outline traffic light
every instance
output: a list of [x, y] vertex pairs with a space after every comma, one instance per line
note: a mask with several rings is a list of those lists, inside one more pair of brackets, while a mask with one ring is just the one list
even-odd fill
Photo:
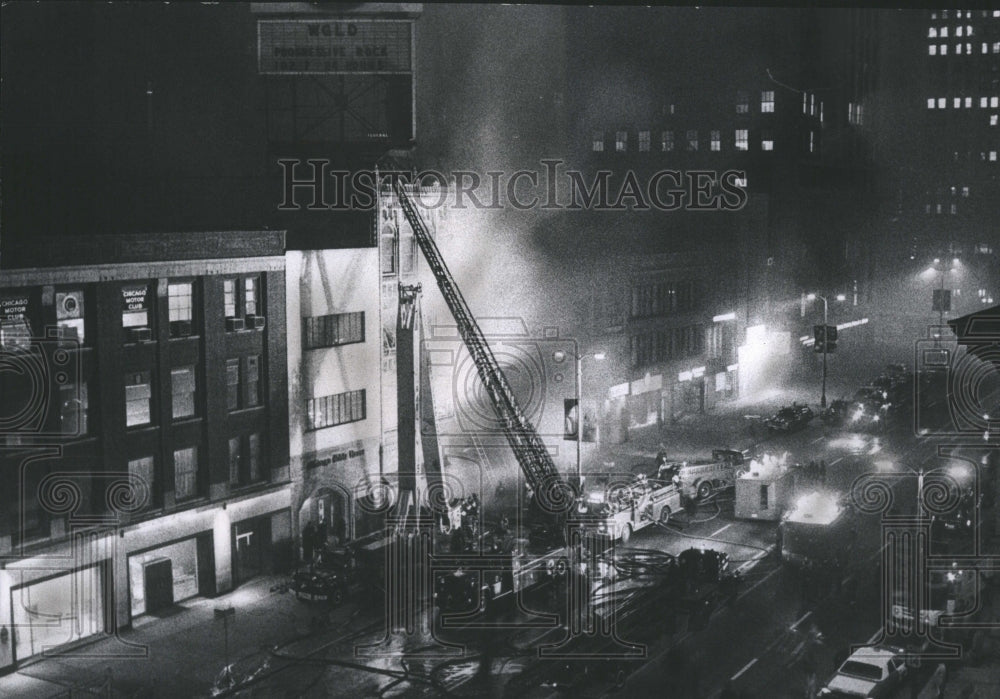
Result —
[[836, 349], [837, 331], [837, 327], [829, 325], [825, 326], [821, 325], [814, 325], [814, 351], [818, 353], [827, 353], [832, 352]]
[[836, 349], [838, 334], [836, 325], [831, 325], [826, 327], [826, 352], [828, 353], [832, 352]]
[[814, 325], [814, 351], [821, 354], [824, 350], [826, 343], [826, 339], [825, 326], [821, 325]]

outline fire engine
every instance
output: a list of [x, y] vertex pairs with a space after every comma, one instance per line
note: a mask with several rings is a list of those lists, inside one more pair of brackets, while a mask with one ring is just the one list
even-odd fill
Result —
[[578, 513], [587, 516], [588, 521], [593, 521], [599, 532], [606, 534], [613, 540], [620, 539], [623, 544], [628, 544], [634, 532], [656, 522], [666, 524], [673, 513], [677, 512], [681, 506], [681, 493], [675, 484], [639, 476], [632, 484], [609, 489], [592, 491], [585, 496], [578, 505]]
[[747, 464], [752, 457], [749, 452], [724, 449], [717, 449], [712, 452], [712, 460], [681, 464], [674, 479], [684, 499], [689, 501], [702, 500], [721, 490], [735, 487], [735, 481], [739, 474], [747, 470]]

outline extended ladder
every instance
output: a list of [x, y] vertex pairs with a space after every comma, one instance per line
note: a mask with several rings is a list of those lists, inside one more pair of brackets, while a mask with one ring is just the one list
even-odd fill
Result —
[[456, 322], [460, 335], [475, 364], [477, 371], [503, 427], [504, 434], [540, 506], [550, 514], [561, 514], [572, 504], [569, 487], [559, 474], [545, 445], [519, 405], [513, 392], [466, 302], [448, 269], [435, 243], [406, 193], [402, 181], [395, 179], [394, 189], [401, 207], [412, 229], [416, 240], [436, 280], [438, 286]]

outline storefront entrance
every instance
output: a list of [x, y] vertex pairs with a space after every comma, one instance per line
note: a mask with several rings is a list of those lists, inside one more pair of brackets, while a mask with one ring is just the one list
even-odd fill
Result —
[[106, 562], [72, 572], [11, 589], [11, 603], [13, 612], [15, 661], [20, 662], [53, 648], [71, 643], [107, 631], [104, 602], [106, 579]]
[[270, 554], [271, 528], [271, 516], [267, 515], [238, 522], [233, 525], [233, 571], [234, 585], [239, 585], [261, 574], [265, 569], [266, 556]]
[[[131, 602], [130, 612], [133, 618], [145, 614], [158, 614], [179, 602], [204, 593], [200, 579], [204, 578], [199, 553], [198, 536], [187, 539], [146, 551], [133, 554], [128, 557], [128, 568]], [[211, 535], [206, 533], [210, 540]]]

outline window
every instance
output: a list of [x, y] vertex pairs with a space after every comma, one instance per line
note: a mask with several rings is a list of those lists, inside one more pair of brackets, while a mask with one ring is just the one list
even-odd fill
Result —
[[82, 288], [73, 290], [61, 291], [56, 291], [56, 315], [58, 331], [58, 336], [62, 339], [84, 343], [85, 337], [84, 308], [84, 294]]
[[774, 143], [773, 136], [770, 131], [762, 131], [761, 149], [764, 151], [773, 151], [774, 147]]
[[307, 429], [312, 430], [363, 420], [366, 416], [365, 390], [361, 389], [323, 397], [310, 399], [306, 401]]
[[197, 447], [190, 447], [174, 451], [175, 497], [178, 501], [197, 495], [198, 452]]
[[196, 377], [194, 365], [171, 368], [172, 410], [173, 419], [195, 416]]
[[648, 152], [650, 149], [650, 131], [640, 131], [638, 134], [638, 148], [640, 152]]
[[768, 496], [769, 486], [767, 485], [761, 485], [760, 488], [759, 495], [760, 509], [767, 510], [769, 506], [769, 500]]
[[226, 318], [236, 317], [236, 281], [233, 279], [226, 279], [223, 281], [224, 303], [224, 312]]
[[380, 251], [381, 265], [381, 270], [383, 275], [392, 275], [396, 273], [396, 245], [395, 232], [391, 226], [386, 225], [382, 230]]
[[809, 136], [809, 152], [811, 153], [815, 152], [815, 132], [810, 131]]
[[592, 150], [595, 152], [604, 152], [604, 133], [601, 131], [594, 131], [592, 139]]
[[242, 451], [242, 441], [240, 437], [233, 437], [229, 439], [229, 480], [230, 484], [236, 485], [241, 482], [241, 475], [243, 458]]
[[988, 43], [986, 42], [982, 42], [981, 47], [981, 53], [983, 54], [987, 54], [988, 52]]
[[950, 206], [950, 214], [954, 215], [955, 214], [957, 213], [957, 208], [956, 204], [952, 203]]
[[688, 130], [686, 133], [687, 146], [687, 150], [691, 152], [698, 150], [698, 135], [696, 130]]
[[258, 311], [258, 301], [259, 285], [257, 277], [248, 277], [244, 279], [244, 302], [246, 315], [257, 315]]
[[989, 119], [990, 126], [997, 126], [998, 120], [998, 116], [997, 114], [993, 114], [991, 115], [990, 116], [990, 121]]
[[945, 109], [946, 107], [946, 98], [940, 97], [942, 98], [938, 98], [938, 109]]
[[406, 274], [411, 274], [416, 270], [417, 260], [417, 244], [414, 235], [405, 235], [400, 238], [400, 251], [401, 273]]
[[935, 27], [930, 27], [928, 31], [928, 38], [936, 38], [937, 36], [937, 32]]
[[332, 347], [365, 341], [365, 315], [363, 311], [305, 318], [303, 326], [303, 349], [307, 350], [328, 347]]
[[963, 35], [963, 28], [962, 26], [958, 26], [957, 28], [956, 26], [955, 36], [958, 37], [962, 37]]
[[929, 55], [936, 55], [937, 51], [937, 49], [936, 45], [932, 44], [928, 46], [928, 51]]
[[129, 479], [136, 491], [145, 491], [148, 495], [146, 505], [149, 505], [153, 495], [155, 474], [154, 471], [154, 460], [152, 456], [148, 456], [140, 458], [129, 460], [128, 465]]
[[140, 328], [149, 326], [149, 289], [147, 285], [140, 285], [136, 286], [127, 286], [122, 288], [123, 301], [122, 324], [124, 328]]
[[988, 98], [986, 97], [981, 97], [980, 100], [980, 108], [984, 108], [988, 107]]
[[962, 189], [962, 196], [965, 198], [969, 197], [970, 189], [968, 186], [963, 186]]
[[616, 144], [615, 146], [616, 152], [622, 152], [626, 151], [627, 147], [627, 132], [623, 131], [616, 131]]
[[191, 321], [193, 304], [192, 300], [193, 294], [193, 284], [190, 282], [182, 283], [170, 283], [168, 286], [168, 313], [170, 322], [179, 321]]
[[663, 131], [661, 134], [661, 148], [663, 152], [674, 151], [674, 135], [673, 131]]
[[824, 104], [821, 100], [819, 103], [819, 119], [821, 124], [823, 123], [824, 119], [824, 112], [823, 110]]
[[953, 108], [960, 108], [961, 106], [961, 98], [957, 97], [956, 97], [954, 98], [953, 99]]
[[259, 389], [260, 379], [260, 359], [259, 355], [251, 355], [246, 358], [246, 370], [245, 374], [246, 392], [246, 407], [254, 407], [260, 405], [260, 393]]
[[749, 114], [749, 94], [744, 91], [737, 92], [736, 114]]
[[710, 147], [711, 151], [721, 151], [721, 138], [720, 131], [716, 130], [712, 130], [710, 134]]
[[972, 106], [972, 98], [967, 96], [964, 100], [964, 107], [967, 108], [971, 108]]
[[774, 91], [762, 91], [761, 96], [761, 113], [773, 113], [775, 109]]
[[928, 98], [927, 101], [927, 108], [929, 109], [933, 109], [935, 108], [935, 104], [936, 102], [934, 98]]
[[947, 55], [948, 53], [948, 48], [947, 44], [941, 44], [939, 47], [939, 54], [942, 55]]
[[993, 108], [1000, 106], [1000, 99], [996, 96], [994, 96], [990, 98], [990, 107]]
[[248, 441], [248, 462], [249, 478], [250, 482], [255, 482], [261, 479], [260, 450], [260, 435], [255, 433], [249, 436]]
[[227, 410], [232, 411], [239, 409], [239, 359], [228, 359], [226, 363], [227, 404]]
[[807, 111], [808, 97], [807, 93], [803, 92], [802, 96], [803, 98], [802, 109], [802, 113], [807, 115]]
[[735, 149], [741, 151], [748, 151], [748, 129], [737, 129], [735, 132]]
[[89, 404], [88, 399], [88, 389], [86, 381], [77, 384], [61, 385], [59, 389], [60, 399], [60, 416], [61, 434], [68, 435], [85, 436], [88, 432], [88, 425], [87, 420]]
[[815, 95], [810, 93], [809, 98], [809, 114], [813, 116], [815, 115]]
[[992, 53], [1000, 53], [1000, 42], [994, 42], [992, 45]]
[[942, 38], [947, 38], [948, 36], [948, 27], [944, 26], [946, 27], [941, 27], [939, 35]]
[[131, 373], [126, 376], [125, 384], [126, 402], [126, 425], [130, 427], [151, 424], [152, 393], [150, 371], [143, 372]]

